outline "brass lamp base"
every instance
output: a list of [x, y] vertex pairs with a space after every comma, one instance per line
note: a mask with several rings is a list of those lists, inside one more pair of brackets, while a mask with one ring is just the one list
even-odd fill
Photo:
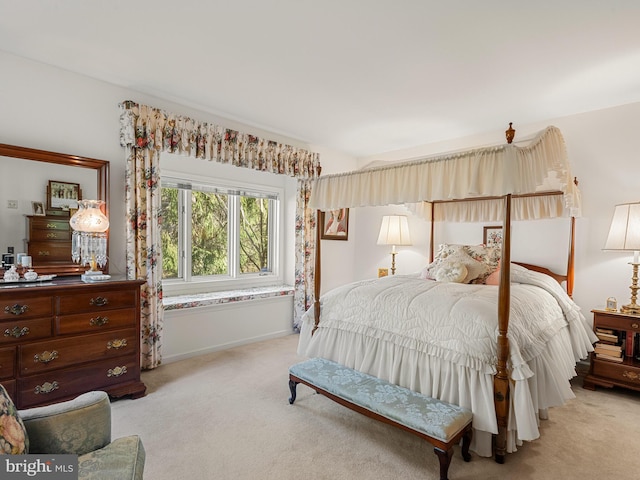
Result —
[[631, 303], [633, 304], [625, 305], [620, 307], [620, 311], [623, 313], [634, 315], [640, 315], [640, 305], [638, 305], [634, 303]]
[[623, 313], [635, 315], [640, 315], [640, 305], [637, 305], [636, 300], [637, 300], [638, 284], [638, 267], [640, 263], [630, 262], [633, 268], [632, 285], [629, 287], [631, 291], [631, 303], [627, 305], [622, 306], [619, 310]]
[[392, 251], [391, 253], [392, 259], [391, 274], [394, 275], [395, 275], [396, 268], [395, 265], [395, 257], [397, 253], [398, 252]]

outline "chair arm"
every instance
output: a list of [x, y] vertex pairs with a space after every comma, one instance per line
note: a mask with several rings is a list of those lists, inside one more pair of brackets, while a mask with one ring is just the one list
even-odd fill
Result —
[[29, 437], [29, 453], [70, 454], [81, 455], [104, 447], [111, 442], [111, 415], [109, 397], [104, 391], [93, 391], [81, 395], [72, 400], [56, 404], [19, 411], [20, 416], [24, 423]]

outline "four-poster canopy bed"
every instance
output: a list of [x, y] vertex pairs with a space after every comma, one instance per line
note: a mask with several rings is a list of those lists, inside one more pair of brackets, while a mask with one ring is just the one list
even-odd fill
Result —
[[[575, 362], [587, 356], [595, 340], [586, 320], [570, 297], [573, 289], [575, 217], [580, 214], [580, 193], [569, 169], [563, 137], [556, 127], [548, 127], [523, 148], [510, 144], [467, 151], [373, 169], [321, 177], [314, 181], [310, 206], [320, 210], [409, 203], [415, 211], [423, 211], [431, 221], [430, 264], [420, 275], [399, 276], [356, 282], [320, 295], [321, 270], [320, 239], [317, 235], [315, 279], [315, 302], [300, 322], [301, 335], [297, 353], [311, 357], [323, 357], [439, 399], [470, 408], [474, 416], [474, 451], [483, 456], [494, 456], [499, 463], [523, 441], [538, 438], [538, 420], [546, 415], [546, 409], [573, 397], [568, 379], [575, 375]], [[511, 220], [549, 218], [562, 215], [564, 210], [571, 219], [567, 275], [557, 275], [544, 267], [511, 263]], [[442, 245], [433, 259], [434, 223], [439, 220], [466, 221], [496, 221], [499, 214], [503, 219], [503, 243], [497, 251], [482, 246]], [[558, 284], [565, 281], [566, 293]], [[460, 329], [461, 339], [453, 336]], [[476, 268], [482, 273], [471, 275]]]

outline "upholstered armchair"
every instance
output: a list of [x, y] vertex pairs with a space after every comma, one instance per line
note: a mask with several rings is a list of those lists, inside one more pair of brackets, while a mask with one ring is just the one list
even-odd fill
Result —
[[79, 479], [97, 480], [142, 479], [145, 459], [145, 452], [140, 438], [136, 435], [121, 438], [111, 441], [111, 409], [108, 395], [100, 390], [83, 394], [72, 400], [47, 406], [17, 411], [18, 416], [26, 429], [29, 454], [78, 454]]

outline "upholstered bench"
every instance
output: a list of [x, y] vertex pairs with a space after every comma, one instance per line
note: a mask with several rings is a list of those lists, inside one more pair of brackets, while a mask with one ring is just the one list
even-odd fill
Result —
[[462, 456], [465, 461], [470, 461], [469, 449], [472, 432], [472, 413], [468, 409], [432, 398], [322, 358], [314, 358], [289, 367], [289, 386], [291, 393], [289, 403], [293, 404], [296, 398], [296, 388], [299, 383], [304, 384], [342, 405], [367, 416], [410, 432], [428, 441], [433, 445], [440, 464], [440, 480], [447, 480], [449, 467], [453, 452], [453, 447], [462, 440]]

